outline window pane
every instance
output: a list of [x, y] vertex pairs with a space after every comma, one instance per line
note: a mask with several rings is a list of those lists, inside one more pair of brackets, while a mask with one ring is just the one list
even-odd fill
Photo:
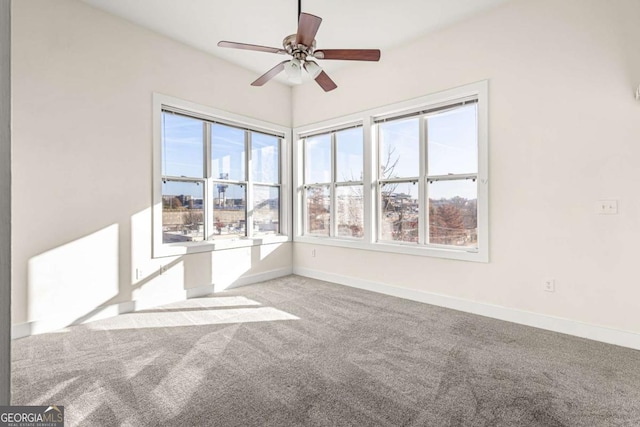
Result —
[[214, 183], [213, 193], [213, 207], [214, 229], [212, 236], [213, 239], [235, 238], [246, 235], [246, 189], [244, 185], [221, 183]]
[[340, 186], [336, 187], [336, 207], [337, 235], [341, 237], [346, 237], [363, 238], [363, 214], [364, 210], [363, 195], [363, 185], [356, 185], [354, 186]]
[[279, 208], [280, 198], [279, 194], [280, 190], [279, 187], [259, 186], [253, 186], [253, 196], [254, 200], [253, 215], [253, 220], [254, 234], [277, 234], [280, 232], [279, 223]]
[[415, 177], [419, 176], [419, 118], [414, 119], [393, 121], [380, 124], [379, 128], [380, 150], [379, 155], [380, 179], [396, 178]]
[[428, 175], [442, 175], [464, 173], [477, 173], [478, 163], [477, 103], [425, 118], [427, 122], [428, 146]]
[[241, 181], [245, 181], [245, 143], [244, 130], [218, 124], [211, 124], [211, 141], [212, 147], [211, 152], [212, 162], [211, 166], [212, 170], [212, 178], [217, 179], [225, 179]]
[[305, 143], [305, 183], [326, 183], [331, 181], [331, 134], [322, 135], [306, 138]]
[[392, 183], [382, 184], [380, 190], [381, 222], [380, 236], [381, 240], [400, 241], [405, 242], [418, 243], [419, 239], [419, 204], [418, 199], [419, 187], [418, 183], [402, 182], [404, 183]]
[[280, 139], [276, 137], [259, 133], [252, 132], [251, 136], [252, 158], [251, 156], [252, 166], [252, 177], [254, 182], [275, 183], [279, 183], [279, 147]]
[[336, 133], [336, 181], [340, 182], [351, 181], [362, 181], [363, 177], [363, 131], [361, 127], [341, 131]]
[[329, 236], [330, 226], [330, 191], [328, 187], [322, 186], [324, 187], [311, 187], [306, 190], [306, 204], [307, 208], [306, 233], [312, 235]]
[[163, 243], [185, 242], [194, 241], [200, 241], [204, 239], [204, 222], [203, 195], [204, 185], [200, 183], [172, 181], [168, 181], [162, 184], [162, 203], [163, 207], [162, 214]]
[[203, 163], [204, 156], [203, 133], [203, 121], [167, 112], [163, 112], [162, 173], [164, 175], [180, 177], [203, 177], [203, 172], [204, 168]]
[[469, 247], [477, 247], [477, 183], [472, 180], [452, 180], [450, 181], [438, 181], [428, 184], [429, 198], [429, 243], [438, 244]]

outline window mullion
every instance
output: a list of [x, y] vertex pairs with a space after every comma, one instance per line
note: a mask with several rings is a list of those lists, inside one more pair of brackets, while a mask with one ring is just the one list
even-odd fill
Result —
[[211, 178], [206, 178], [204, 185], [204, 196], [203, 207], [204, 211], [205, 231], [206, 240], [210, 240], [213, 236], [214, 224], [214, 216], [213, 212], [214, 202], [214, 186]]
[[203, 122], [204, 130], [203, 134], [204, 142], [204, 178], [211, 178], [211, 159], [212, 155], [211, 150], [211, 125], [207, 122]]
[[249, 185], [252, 181], [252, 169], [251, 132], [245, 130], [245, 139], [244, 143], [245, 149], [245, 177], [244, 175], [245, 183], [245, 212], [246, 224], [245, 234], [248, 238], [253, 236], [253, 222], [254, 218], [253, 209], [253, 185]]
[[420, 175], [418, 196], [419, 208], [418, 226], [419, 230], [419, 245], [423, 245], [428, 242], [429, 216], [429, 195], [427, 181], [425, 177], [428, 175], [428, 138], [427, 134], [428, 130], [427, 119], [422, 115], [419, 120], [419, 141]]
[[204, 221], [205, 229], [204, 231], [205, 239], [208, 240], [212, 237], [213, 233], [213, 187], [211, 179], [211, 160], [212, 156], [211, 147], [211, 126], [209, 122], [204, 122], [204, 131], [203, 135], [204, 139], [204, 171], [205, 175], [203, 207], [204, 211]]
[[[375, 220], [375, 233], [373, 242], [375, 243], [381, 240], [382, 234], [382, 200], [381, 167], [382, 156], [381, 155], [380, 125], [376, 124], [375, 127], [375, 136], [376, 140], [375, 151], [375, 157], [374, 161], [375, 169], [372, 174], [372, 176], [375, 180], [372, 191], [375, 193], [375, 203], [374, 208], [376, 213]], [[371, 116], [370, 120], [373, 124], [373, 119]]]
[[374, 180], [378, 177], [374, 172], [375, 164], [377, 164], [377, 158], [376, 154], [377, 141], [374, 141], [374, 131], [372, 125], [372, 118], [369, 116], [363, 118], [363, 179], [362, 185], [363, 197], [363, 241], [370, 243], [374, 243], [376, 239], [375, 234], [376, 221], [374, 215], [376, 207], [375, 202], [376, 187]]
[[[307, 201], [308, 195], [307, 176], [308, 154], [308, 139], [304, 138], [302, 141], [302, 166], [301, 171], [299, 176], [302, 180], [302, 198], [299, 202], [302, 207], [301, 211], [302, 215], [301, 228], [302, 228], [301, 235], [310, 235], [310, 226], [309, 222]], [[299, 217], [297, 220], [300, 221]]]
[[336, 145], [336, 132], [331, 132], [331, 142], [330, 146], [331, 152], [331, 181], [329, 194], [330, 202], [329, 204], [330, 208], [330, 237], [337, 237], [337, 226], [336, 221], [337, 217], [336, 212], [337, 204], [336, 197], [336, 185], [337, 179], [336, 172], [336, 158], [337, 154]]
[[300, 203], [301, 207], [302, 220], [300, 223], [302, 227], [300, 234], [302, 235], [306, 235], [310, 234], [309, 231], [308, 208], [307, 203], [308, 194], [308, 190], [306, 186], [303, 186], [301, 193], [302, 193], [302, 199]]

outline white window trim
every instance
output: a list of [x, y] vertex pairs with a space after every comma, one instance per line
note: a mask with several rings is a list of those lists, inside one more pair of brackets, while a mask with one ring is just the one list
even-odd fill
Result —
[[[294, 201], [293, 206], [293, 230], [295, 242], [404, 254], [479, 262], [489, 262], [489, 209], [488, 152], [489, 148], [488, 127], [488, 80], [485, 80], [406, 101], [372, 109], [358, 113], [313, 124], [294, 128], [295, 142], [292, 147], [294, 163], [293, 174]], [[459, 100], [468, 97], [476, 97], [478, 108], [478, 243], [477, 249], [448, 247], [416, 246], [399, 243], [377, 241], [376, 189], [375, 174], [377, 159], [375, 135], [373, 131], [375, 117], [400, 115]], [[364, 222], [365, 234], [363, 239], [358, 241], [346, 238], [304, 235], [303, 200], [303, 153], [300, 135], [311, 134], [334, 129], [352, 123], [363, 123], [364, 144]]]
[[[219, 250], [254, 246], [291, 241], [291, 182], [290, 178], [291, 152], [291, 128], [232, 113], [162, 94], [153, 93], [153, 174], [152, 243], [153, 257], [156, 258]], [[162, 111], [163, 107], [182, 110], [198, 115], [208, 117], [213, 120], [246, 127], [258, 131], [266, 131], [284, 135], [281, 141], [280, 176], [280, 235], [264, 235], [253, 237], [239, 237], [235, 239], [194, 242], [162, 243], [162, 151]]]

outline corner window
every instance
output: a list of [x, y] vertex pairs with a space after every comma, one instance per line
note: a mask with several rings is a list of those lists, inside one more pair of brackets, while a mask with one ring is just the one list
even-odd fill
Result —
[[301, 196], [295, 207], [303, 213], [295, 239], [304, 242], [484, 262], [488, 261], [488, 193], [487, 82], [480, 82], [413, 100], [336, 119], [337, 123], [360, 122], [368, 126], [341, 130], [339, 125], [333, 126], [331, 121], [294, 130], [298, 138], [295, 175]]
[[156, 119], [155, 179], [159, 182], [154, 193], [154, 257], [257, 244], [285, 240], [287, 215], [283, 215], [283, 175], [283, 155], [286, 151], [286, 129], [279, 127], [270, 128], [262, 123], [254, 127], [249, 123], [227, 118], [206, 107], [192, 105], [192, 109], [183, 107], [183, 102], [156, 95], [154, 99]]

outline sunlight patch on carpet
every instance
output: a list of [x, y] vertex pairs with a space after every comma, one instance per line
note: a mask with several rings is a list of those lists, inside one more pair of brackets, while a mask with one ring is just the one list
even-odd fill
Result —
[[133, 313], [112, 318], [107, 321], [98, 321], [85, 325], [89, 330], [115, 330], [141, 328], [160, 328], [239, 323], [262, 322], [285, 320], [300, 320], [296, 316], [272, 307], [260, 307], [256, 308], [240, 308], [197, 311], [171, 312]]

